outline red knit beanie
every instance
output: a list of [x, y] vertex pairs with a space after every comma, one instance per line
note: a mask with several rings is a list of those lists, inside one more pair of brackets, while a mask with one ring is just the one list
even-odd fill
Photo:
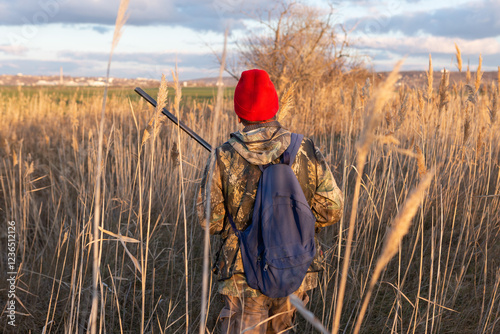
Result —
[[241, 118], [248, 121], [261, 121], [273, 118], [279, 109], [279, 105], [277, 93], [274, 86], [269, 77], [266, 71], [257, 69], [251, 69], [243, 72], [235, 90], [234, 97], [234, 108], [237, 115]]

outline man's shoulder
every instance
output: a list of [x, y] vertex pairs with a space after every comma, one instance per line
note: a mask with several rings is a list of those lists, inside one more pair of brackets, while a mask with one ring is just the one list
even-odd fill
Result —
[[224, 154], [230, 153], [234, 152], [234, 149], [231, 143], [235, 141], [235, 139], [231, 137], [231, 138], [216, 148], [216, 153], [219, 154], [223, 153]]
[[235, 139], [231, 138], [230, 139], [222, 144], [216, 148], [215, 153], [215, 157], [218, 161], [224, 165], [229, 165], [232, 163], [230, 163], [234, 158], [236, 152], [234, 148], [231, 143], [231, 142]]
[[303, 144], [301, 145], [309, 148], [313, 148], [314, 150], [314, 143], [312, 139], [308, 137], [304, 136], [302, 143]]
[[302, 143], [302, 144], [299, 150], [303, 151], [304, 154], [310, 158], [313, 158], [315, 155], [315, 145], [312, 139], [304, 136]]

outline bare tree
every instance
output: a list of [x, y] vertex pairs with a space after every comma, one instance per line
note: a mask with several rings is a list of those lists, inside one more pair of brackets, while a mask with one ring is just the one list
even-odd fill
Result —
[[353, 58], [347, 55], [346, 49], [349, 45], [346, 30], [340, 25], [334, 26], [334, 7], [325, 10], [301, 4], [280, 2], [277, 7], [255, 18], [264, 26], [264, 33], [254, 33], [239, 45], [241, 52], [240, 64], [247, 68], [259, 68], [267, 71], [275, 85], [280, 96], [292, 82], [299, 89], [316, 86], [321, 83], [330, 81], [334, 77], [339, 76], [343, 70], [354, 64]]

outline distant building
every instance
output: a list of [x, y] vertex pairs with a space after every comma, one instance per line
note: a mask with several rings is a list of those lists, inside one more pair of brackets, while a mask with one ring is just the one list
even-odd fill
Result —
[[42, 86], [53, 86], [58, 84], [58, 82], [56, 81], [39, 80], [38, 80], [35, 84], [35, 85]]
[[106, 83], [102, 81], [89, 80], [88, 83], [89, 87], [90, 86], [102, 87], [106, 85]]

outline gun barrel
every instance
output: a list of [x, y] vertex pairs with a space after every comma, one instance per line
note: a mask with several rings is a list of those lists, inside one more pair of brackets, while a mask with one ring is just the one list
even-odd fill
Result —
[[[190, 136], [206, 149], [210, 152], [212, 152], [212, 146], [202, 138], [187, 126], [183, 122], [178, 120], [174, 115], [170, 113], [167, 109], [163, 108], [162, 113], [167, 117], [175, 124], [177, 125]], [[153, 106], [156, 108], [158, 103], [148, 94], [144, 90], [139, 87], [137, 87], [133, 90], [137, 93]]]

